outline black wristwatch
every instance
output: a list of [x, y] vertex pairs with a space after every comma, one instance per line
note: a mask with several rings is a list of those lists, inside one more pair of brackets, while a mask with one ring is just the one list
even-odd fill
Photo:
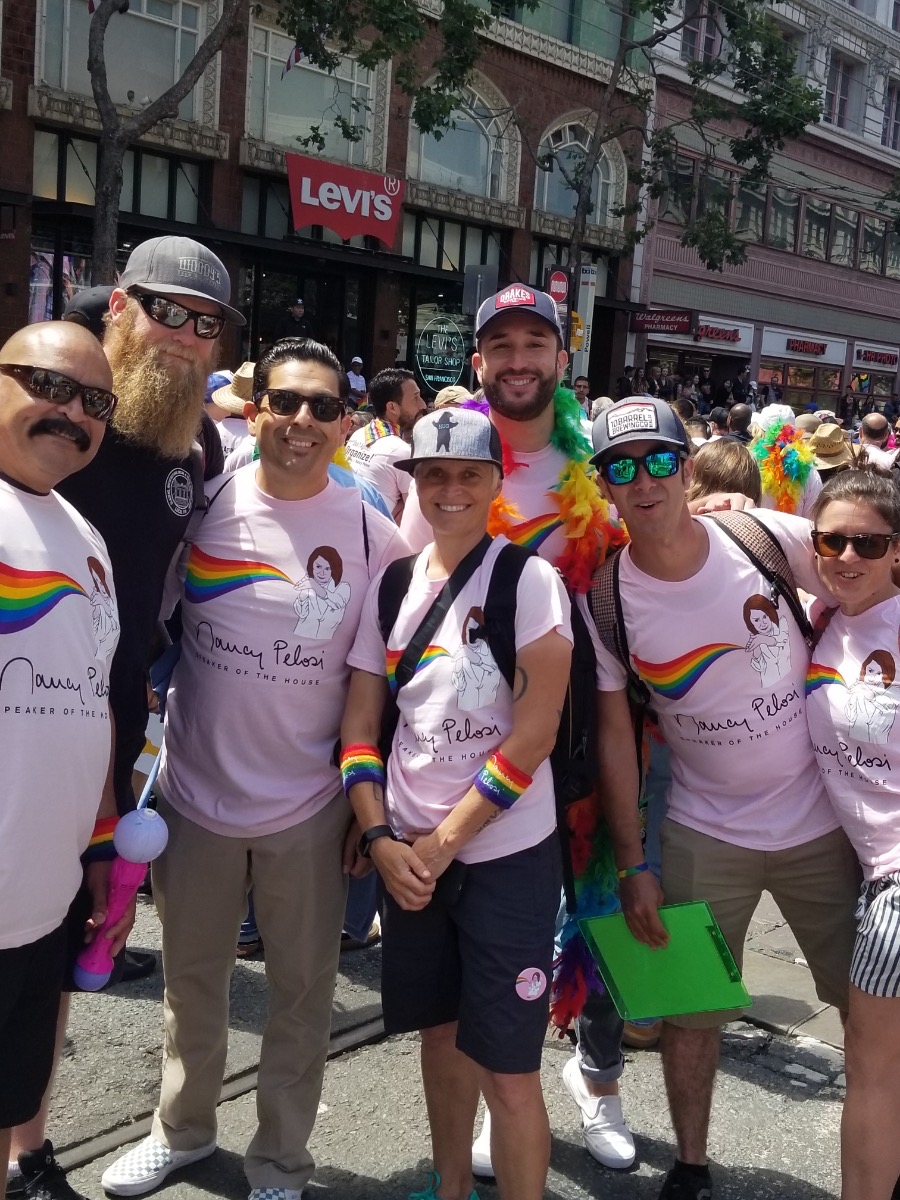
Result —
[[393, 830], [389, 825], [383, 824], [374, 826], [362, 834], [358, 844], [358, 852], [362, 857], [369, 858], [372, 843], [376, 840], [385, 837], [395, 841], [399, 840]]

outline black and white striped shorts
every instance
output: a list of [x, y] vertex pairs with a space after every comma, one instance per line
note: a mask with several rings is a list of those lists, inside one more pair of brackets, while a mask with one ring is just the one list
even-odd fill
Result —
[[875, 996], [896, 997], [900, 994], [900, 871], [863, 884], [856, 913], [859, 922], [850, 971], [851, 982], [862, 991]]

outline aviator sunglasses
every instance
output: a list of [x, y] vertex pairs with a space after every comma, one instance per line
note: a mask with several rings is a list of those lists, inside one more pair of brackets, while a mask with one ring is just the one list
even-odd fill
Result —
[[146, 314], [155, 322], [174, 329], [182, 328], [188, 321], [193, 321], [194, 329], [197, 337], [209, 340], [218, 338], [224, 328], [225, 320], [220, 316], [197, 312], [162, 296], [140, 292], [129, 292], [138, 302]]
[[848, 544], [852, 545], [857, 556], [862, 559], [875, 560], [883, 558], [887, 553], [891, 545], [900, 535], [896, 534], [870, 534], [846, 535], [834, 532], [813, 531], [811, 536], [816, 553], [822, 558], [836, 558], [842, 554]]
[[112, 415], [117, 403], [116, 395], [106, 390], [85, 385], [53, 370], [28, 365], [0, 364], [0, 373], [15, 378], [35, 397], [47, 402], [62, 405], [69, 403], [76, 395], [80, 395], [84, 414], [93, 419], [105, 421]]
[[663, 479], [673, 476], [678, 472], [682, 456], [674, 450], [653, 451], [641, 457], [622, 457], [600, 464], [600, 471], [608, 483], [618, 486], [632, 483], [637, 475], [639, 467], [643, 466], [652, 479]]
[[306, 396], [288, 389], [268, 388], [255, 394], [253, 398], [255, 404], [260, 407], [263, 399], [267, 397], [269, 410], [276, 416], [283, 417], [292, 416], [298, 413], [303, 404], [307, 405], [313, 418], [319, 422], [334, 422], [344, 413], [344, 405], [342, 401], [329, 395]]

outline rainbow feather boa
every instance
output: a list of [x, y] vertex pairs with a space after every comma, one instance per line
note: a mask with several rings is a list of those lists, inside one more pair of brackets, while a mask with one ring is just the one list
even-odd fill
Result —
[[748, 447], [759, 467], [763, 493], [774, 501], [777, 511], [788, 513], [797, 513], [804, 487], [814, 467], [814, 458], [812, 450], [799, 431], [787, 421], [777, 422], [755, 438]]
[[[573, 592], [588, 592], [593, 572], [611, 547], [622, 545], [627, 539], [624, 525], [611, 518], [608, 506], [597, 489], [594, 469], [587, 463], [593, 449], [582, 427], [583, 412], [572, 391], [558, 385], [554, 393], [554, 425], [549, 442], [569, 460], [552, 492], [558, 505], [566, 542], [564, 550], [555, 563]], [[491, 536], [509, 535], [522, 519], [517, 510], [501, 496], [492, 507], [487, 528]], [[504, 477], [508, 477], [522, 466], [504, 441], [503, 446]], [[485, 399], [472, 399], [462, 405], [490, 415], [489, 405]]]
[[[562, 1035], [578, 1017], [590, 993], [604, 990], [597, 968], [578, 926], [580, 918], [611, 914], [619, 909], [616, 874], [612, 847], [596, 795], [590, 795], [568, 807], [566, 814], [577, 904], [575, 912], [567, 914], [560, 936], [560, 952], [556, 961], [551, 1002], [551, 1019]], [[588, 592], [593, 572], [610, 549], [627, 541], [625, 526], [613, 519], [596, 486], [596, 472], [587, 462], [593, 450], [582, 426], [583, 414], [573, 392], [559, 385], [554, 392], [554, 426], [550, 441], [568, 460], [553, 491], [563, 523], [567, 546], [555, 563], [573, 592]], [[501, 495], [492, 507], [487, 530], [492, 535], [511, 534], [522, 515]], [[504, 476], [508, 476], [521, 467], [505, 442], [503, 446]], [[490, 411], [486, 400], [471, 400], [462, 405], [489, 415]]]

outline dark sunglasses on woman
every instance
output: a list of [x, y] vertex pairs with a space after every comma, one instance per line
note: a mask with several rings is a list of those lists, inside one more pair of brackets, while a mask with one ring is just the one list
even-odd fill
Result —
[[815, 551], [821, 558], [838, 558], [844, 551], [849, 542], [857, 555], [860, 559], [876, 560], [883, 558], [887, 553], [891, 545], [900, 535], [896, 534], [869, 534], [847, 535], [835, 532], [813, 531], [811, 535]]

